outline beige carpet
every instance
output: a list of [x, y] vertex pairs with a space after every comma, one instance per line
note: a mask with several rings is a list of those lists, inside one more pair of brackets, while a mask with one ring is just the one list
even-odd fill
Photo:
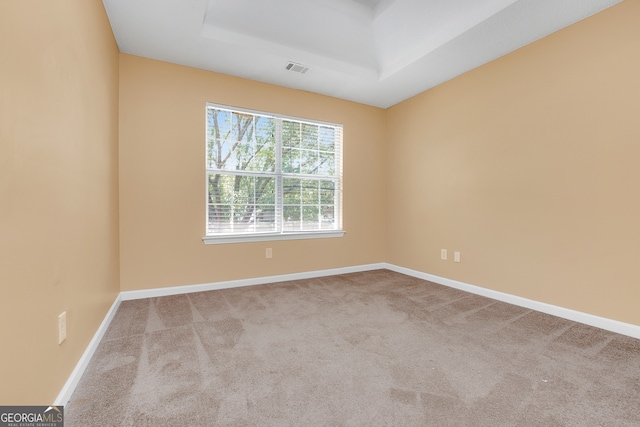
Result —
[[634, 339], [449, 288], [385, 270], [259, 286], [123, 302], [65, 411], [66, 426], [552, 426], [640, 426], [640, 340]]

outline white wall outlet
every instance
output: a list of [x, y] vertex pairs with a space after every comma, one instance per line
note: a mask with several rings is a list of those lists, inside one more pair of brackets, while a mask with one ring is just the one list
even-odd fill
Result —
[[454, 262], [461, 262], [461, 253], [459, 251], [455, 251], [454, 254]]
[[268, 259], [272, 258], [273, 253], [272, 252], [272, 248], [266, 248], [266, 258]]
[[441, 249], [441, 260], [447, 260], [448, 256], [448, 254], [447, 249]]
[[62, 344], [62, 342], [66, 340], [67, 334], [67, 330], [66, 311], [58, 315], [58, 344]]

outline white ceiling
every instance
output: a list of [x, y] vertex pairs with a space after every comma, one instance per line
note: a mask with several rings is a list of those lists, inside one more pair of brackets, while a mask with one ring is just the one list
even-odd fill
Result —
[[[384, 108], [388, 107], [609, 7], [623, 0], [103, 0], [119, 47], [122, 52], [308, 91]], [[285, 70], [289, 61], [307, 66], [311, 69], [305, 74]]]

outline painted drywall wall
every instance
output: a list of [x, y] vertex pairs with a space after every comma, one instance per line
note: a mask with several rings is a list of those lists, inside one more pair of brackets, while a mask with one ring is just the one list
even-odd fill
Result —
[[[385, 110], [318, 95], [138, 57], [122, 53], [120, 60], [120, 220], [121, 287], [122, 291], [214, 282], [310, 271], [379, 262], [384, 260], [385, 175], [384, 170]], [[339, 238], [217, 245], [203, 245], [202, 238], [205, 232], [205, 105], [209, 102], [344, 124], [344, 237]], [[273, 248], [273, 259], [265, 259], [266, 247]]]
[[[102, 2], [98, 0], [64, 0], [0, 1], [0, 287], [2, 294], [0, 301], [0, 379], [0, 405], [47, 405], [53, 402], [112, 304], [119, 290], [117, 164], [118, 52]], [[57, 315], [67, 311], [67, 340], [58, 346]]]
[[[387, 232], [387, 261], [398, 265], [640, 326], [640, 271], [636, 263], [640, 254], [640, 125], [640, 56], [637, 49], [640, 38], [640, 1], [626, 1], [618, 5], [387, 110], [389, 170]], [[448, 248], [450, 259], [440, 260], [440, 248]], [[453, 263], [453, 251], [461, 251], [461, 263]]]

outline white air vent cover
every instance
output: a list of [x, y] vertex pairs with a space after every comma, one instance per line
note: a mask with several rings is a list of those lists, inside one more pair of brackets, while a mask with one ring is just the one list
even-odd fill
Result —
[[310, 67], [297, 63], [292, 62], [288, 62], [286, 66], [285, 65], [286, 70], [303, 74], [306, 74], [310, 69]]

